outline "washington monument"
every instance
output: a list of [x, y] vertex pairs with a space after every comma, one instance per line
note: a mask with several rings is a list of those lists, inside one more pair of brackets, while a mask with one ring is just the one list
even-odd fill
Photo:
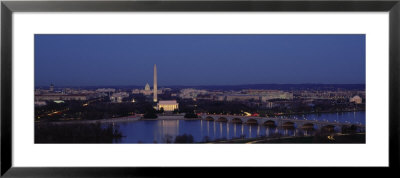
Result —
[[156, 102], [157, 102], [157, 68], [155, 63], [154, 65], [154, 72], [153, 76], [154, 74], [153, 78], [154, 76], [153, 81], [153, 101]]

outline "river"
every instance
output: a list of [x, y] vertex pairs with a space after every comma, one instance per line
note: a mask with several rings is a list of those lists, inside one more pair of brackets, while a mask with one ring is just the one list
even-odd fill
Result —
[[[170, 119], [168, 120], [142, 120], [127, 122], [116, 122], [112, 123], [115, 128], [119, 128], [124, 137], [113, 142], [118, 143], [163, 143], [174, 142], [176, 137], [184, 135], [184, 134], [192, 136], [194, 142], [212, 141], [220, 139], [249, 138], [264, 136], [271, 137], [279, 133], [280, 135], [289, 136], [307, 135], [313, 133], [308, 133], [300, 129], [290, 130], [283, 130], [276, 128], [272, 128], [261, 125], [236, 124], [227, 122], [221, 122], [201, 120], [194, 120]], [[359, 111], [355, 112], [327, 113], [284, 116], [285, 117], [300, 119], [324, 121], [357, 124], [365, 124], [366, 120], [366, 116], [364, 111]]]

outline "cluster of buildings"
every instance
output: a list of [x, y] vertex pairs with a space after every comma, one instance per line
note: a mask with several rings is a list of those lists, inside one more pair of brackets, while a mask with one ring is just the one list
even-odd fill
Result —
[[158, 89], [157, 74], [157, 68], [156, 64], [154, 64], [153, 71], [153, 90], [151, 90], [150, 86], [147, 82], [144, 89], [145, 90], [136, 89], [132, 90], [132, 94], [142, 94], [146, 96], [150, 96], [153, 95], [153, 102], [157, 104], [153, 107], [157, 110], [161, 110], [161, 109], [168, 112], [171, 111], [173, 111], [179, 108], [179, 105], [176, 100], [160, 100], [158, 99], [158, 95], [163, 93], [163, 90]]
[[114, 93], [110, 96], [110, 100], [111, 102], [115, 102], [119, 103], [123, 102], [123, 99], [129, 97], [129, 93], [125, 92], [117, 92], [119, 93]]
[[[149, 84], [147, 83], [143, 89], [134, 89], [130, 92], [124, 91], [119, 91], [113, 88], [99, 88], [95, 90], [84, 90], [68, 88], [64, 88], [61, 90], [56, 90], [53, 84], [50, 85], [49, 89], [35, 89], [35, 105], [45, 105], [45, 101], [54, 101], [58, 102], [66, 100], [88, 100], [101, 97], [109, 97], [110, 101], [116, 103], [126, 102], [126, 98], [130, 97], [130, 94], [141, 94], [146, 96], [154, 102], [154, 109], [160, 110], [162, 107], [164, 111], [173, 111], [179, 108], [179, 103], [175, 100], [159, 100], [158, 95], [163, 94], [165, 91], [170, 93], [170, 98], [190, 99], [195, 100], [226, 101], [231, 101], [254, 102], [260, 103], [267, 108], [272, 108], [289, 102], [295, 99], [299, 99], [303, 100], [305, 104], [312, 104], [312, 100], [341, 99], [347, 99], [351, 102], [358, 104], [363, 103], [363, 98], [365, 98], [365, 91], [315, 91], [311, 90], [297, 91], [267, 90], [262, 90], [248, 89], [237, 91], [211, 91], [202, 89], [186, 88], [172, 93], [170, 88], [158, 89], [157, 84], [157, 66], [154, 64], [153, 83], [153, 89], [151, 89]], [[127, 102], [135, 102], [134, 98], [133, 100]]]
[[[151, 90], [149, 84], [147, 83], [144, 89], [136, 89], [132, 90], [132, 94], [142, 94], [148, 96], [154, 95], [153, 94], [153, 90]], [[157, 94], [162, 94], [162, 90], [158, 89], [160, 90], [157, 90]]]
[[201, 90], [190, 88], [186, 88], [188, 89], [184, 89], [180, 90], [180, 92], [178, 96], [183, 99], [195, 99], [200, 95], [204, 95], [208, 94], [208, 91], [206, 90]]
[[269, 100], [275, 99], [279, 99], [292, 100], [293, 98], [293, 93], [277, 90], [242, 90], [241, 94], [236, 94], [226, 95], [226, 99], [227, 101], [240, 100], [246, 100], [251, 99], [257, 101], [263, 102], [267, 102]]
[[83, 90], [66, 88], [62, 90], [59, 91], [55, 90], [54, 86], [55, 85], [51, 84], [48, 90], [44, 89], [36, 89], [35, 92], [35, 101], [54, 101], [75, 100], [88, 100], [94, 98], [103, 97], [102, 93], [99, 93], [95, 91], [87, 90]]
[[289, 100], [293, 99], [293, 93], [277, 90], [253, 90], [231, 91], [225, 91], [227, 92], [219, 91], [212, 91], [192, 89], [182, 89], [180, 92], [179, 97], [183, 99], [204, 100], [227, 101], [246, 101], [251, 100], [256, 101], [265, 102], [272, 99], [285, 99]]
[[362, 98], [365, 98], [365, 91], [295, 91], [291, 92], [279, 90], [261, 90], [247, 89], [239, 91], [214, 91], [200, 90], [189, 88], [191, 89], [184, 89], [180, 90], [179, 97], [183, 99], [203, 100], [226, 101], [249, 101], [268, 102], [272, 100], [286, 100], [301, 99], [310, 101], [314, 100], [333, 99], [347, 99], [358, 104], [362, 103]]
[[[35, 105], [38, 106], [46, 105], [46, 101], [50, 101], [59, 102], [67, 100], [77, 100], [84, 101], [89, 100], [94, 98], [105, 97], [109, 97], [110, 101], [116, 103], [121, 103], [125, 101], [130, 95], [127, 91], [118, 91], [112, 88], [99, 88], [95, 90], [82, 90], [78, 89], [64, 88], [61, 90], [55, 90], [54, 86], [52, 83], [48, 89], [35, 89]], [[163, 91], [158, 89], [157, 84], [157, 67], [158, 66], [154, 65], [153, 88], [154, 89], [150, 89], [148, 82], [143, 90], [139, 89], [132, 90], [131, 94], [142, 94], [146, 96], [150, 96], [153, 95], [152, 99], [155, 104], [154, 108], [158, 110], [162, 109], [165, 111], [173, 111], [179, 108], [179, 105], [176, 100], [159, 100], [158, 95], [163, 93]], [[133, 100], [128, 102], [135, 102], [134, 98]]]
[[365, 91], [317, 91], [309, 90], [306, 90], [302, 91], [297, 91], [293, 93], [299, 98], [310, 99], [348, 99], [353, 97], [357, 95], [358, 96], [364, 98], [365, 98]]

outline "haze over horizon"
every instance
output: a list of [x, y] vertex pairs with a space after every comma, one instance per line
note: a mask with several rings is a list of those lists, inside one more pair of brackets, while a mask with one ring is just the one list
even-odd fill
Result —
[[153, 65], [158, 64], [158, 86], [214, 86], [272, 84], [365, 84], [365, 35], [144, 35], [140, 35], [35, 35], [35, 86], [47, 86], [53, 83], [57, 86], [143, 86], [148, 82], [152, 87]]
[[[311, 85], [316, 86], [320, 85], [321, 86], [348, 86], [361, 85], [365, 88], [365, 84], [361, 83], [357, 84], [324, 84], [312, 83], [292, 84], [275, 84], [271, 83], [269, 84], [247, 84], [227, 85], [162, 85], [157, 87], [160, 88], [167, 87], [178, 88], [183, 88], [181, 87], [190, 88], [195, 88], [200, 87], [198, 88], [207, 87], [243, 87], [254, 86], [264, 88], [272, 87], [287, 86], [291, 86], [298, 87], [306, 85], [310, 86]], [[54, 84], [56, 88], [62, 88], [66, 87], [77, 88], [98, 88], [117, 87], [122, 87], [127, 88], [125, 87], [132, 88], [144, 88], [144, 86], [138, 85], [85, 85], [78, 85], [74, 86], [70, 85], [56, 85], [53, 83], [51, 84]], [[40, 85], [38, 86], [34, 86], [40, 88], [46, 88], [50, 86], [48, 85]], [[152, 89], [153, 87], [150, 82], [149, 84]]]

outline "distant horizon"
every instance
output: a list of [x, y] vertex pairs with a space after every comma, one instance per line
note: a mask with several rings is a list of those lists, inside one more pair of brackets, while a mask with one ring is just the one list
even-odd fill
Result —
[[[158, 88], [163, 87], [169, 86], [178, 87], [192, 87], [211, 86], [238, 86], [257, 85], [365, 85], [365, 83], [337, 83], [339, 84], [333, 83], [256, 83], [254, 84], [241, 84], [221, 85], [158, 85]], [[53, 82], [54, 87], [100, 87], [109, 87], [113, 86], [118, 87], [142, 87], [142, 85], [57, 85], [54, 83]], [[51, 83], [47, 85], [34, 86], [37, 87], [48, 87], [52, 84]], [[150, 82], [149, 84], [152, 89], [153, 86]], [[143, 89], [144, 87], [146, 85], [143, 85]]]

